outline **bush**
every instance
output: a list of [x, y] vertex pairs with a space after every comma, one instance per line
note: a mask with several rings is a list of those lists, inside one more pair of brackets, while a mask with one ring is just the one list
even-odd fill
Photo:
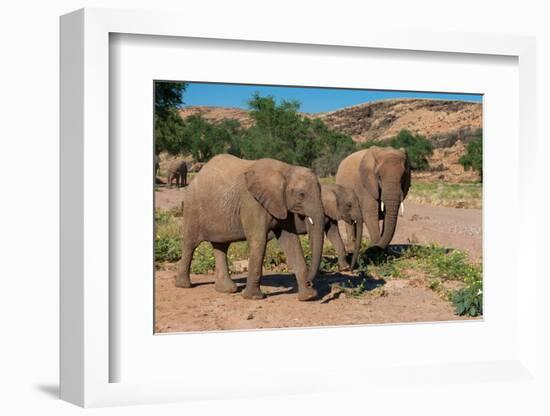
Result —
[[181, 233], [179, 225], [168, 211], [157, 210], [155, 217], [156, 234], [155, 241], [155, 262], [173, 262], [178, 261], [181, 257]]
[[483, 148], [482, 137], [478, 137], [480, 138], [475, 139], [468, 143], [465, 154], [459, 159], [459, 163], [466, 169], [471, 169], [475, 170], [479, 172], [482, 179], [483, 173], [483, 165], [482, 161], [483, 159], [482, 154]]
[[454, 304], [456, 313], [461, 316], [466, 315], [472, 316], [472, 317], [481, 315], [483, 311], [482, 280], [480, 275], [473, 275], [465, 279], [466, 285], [465, 287], [450, 294], [450, 299]]
[[424, 170], [429, 168], [429, 164], [427, 158], [433, 154], [433, 144], [423, 136], [413, 134], [407, 130], [401, 130], [396, 136], [389, 141], [389, 145], [397, 149], [404, 148], [407, 153], [411, 168], [415, 170]]

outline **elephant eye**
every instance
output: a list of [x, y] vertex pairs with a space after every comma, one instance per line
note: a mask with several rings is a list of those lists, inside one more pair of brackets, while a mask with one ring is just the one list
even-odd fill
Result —
[[305, 192], [303, 191], [298, 191], [298, 193], [297, 193], [299, 198], [301, 199], [305, 198]]
[[346, 205], [347, 208], [350, 209], [352, 208], [352, 204], [348, 202]]

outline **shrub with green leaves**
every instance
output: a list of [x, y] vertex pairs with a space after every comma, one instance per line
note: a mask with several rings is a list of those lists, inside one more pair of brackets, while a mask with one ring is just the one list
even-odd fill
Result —
[[464, 155], [460, 157], [459, 162], [465, 169], [469, 169], [474, 170], [479, 172], [482, 179], [483, 173], [483, 145], [482, 138], [480, 132], [480, 137], [471, 141], [467, 144], [466, 151]]
[[168, 211], [161, 210], [157, 210], [155, 214], [155, 224], [156, 228], [155, 245], [155, 262], [173, 262], [178, 261], [181, 257], [181, 233], [179, 225], [172, 214]]

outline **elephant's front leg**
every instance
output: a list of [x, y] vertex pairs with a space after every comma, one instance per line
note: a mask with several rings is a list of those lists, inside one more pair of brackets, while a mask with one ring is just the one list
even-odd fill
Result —
[[249, 259], [247, 280], [245, 289], [243, 292], [243, 297], [247, 299], [262, 299], [266, 296], [260, 291], [260, 283], [263, 267], [263, 263], [267, 241], [267, 233], [262, 233], [264, 234], [256, 236], [253, 238], [247, 238], [249, 243]]
[[338, 228], [337, 222], [330, 221], [328, 230], [327, 231], [327, 237], [337, 252], [339, 269], [341, 271], [350, 271], [350, 266], [346, 258], [346, 251], [341, 237]]
[[298, 235], [292, 232], [284, 230], [281, 230], [277, 238], [279, 243], [287, 258], [287, 262], [291, 270], [295, 273], [298, 285], [298, 299], [302, 301], [313, 299], [317, 296], [317, 292], [313, 287], [312, 281], [307, 280], [307, 265], [306, 265], [303, 252]]
[[229, 243], [212, 243], [216, 264], [215, 272], [216, 276], [215, 289], [220, 292], [227, 293], [234, 293], [237, 291], [237, 287], [230, 277], [227, 262], [227, 252], [229, 247]]

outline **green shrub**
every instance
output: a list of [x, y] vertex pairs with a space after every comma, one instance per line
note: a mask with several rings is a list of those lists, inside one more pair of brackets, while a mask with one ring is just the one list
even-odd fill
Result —
[[460, 157], [459, 162], [465, 169], [469, 169], [474, 170], [479, 172], [481, 177], [483, 176], [483, 154], [482, 156], [483, 149], [482, 136], [477, 139], [473, 140], [467, 144], [466, 153]]
[[472, 316], [472, 317], [481, 315], [483, 312], [483, 306], [482, 283], [481, 276], [473, 276], [466, 280], [466, 287], [450, 293], [450, 299], [454, 304], [456, 313], [461, 316], [466, 315]]
[[204, 274], [209, 272], [215, 270], [215, 259], [212, 246], [209, 242], [203, 242], [195, 249], [192, 263], [191, 264], [191, 273]]
[[396, 136], [389, 141], [389, 145], [397, 149], [404, 148], [407, 153], [411, 168], [415, 170], [424, 170], [428, 168], [429, 164], [427, 158], [433, 154], [433, 144], [423, 136], [413, 134], [407, 130], [401, 130]]
[[155, 244], [155, 262], [173, 262], [178, 261], [181, 257], [181, 233], [180, 228], [170, 211], [157, 210], [155, 214], [155, 225], [156, 229]]

